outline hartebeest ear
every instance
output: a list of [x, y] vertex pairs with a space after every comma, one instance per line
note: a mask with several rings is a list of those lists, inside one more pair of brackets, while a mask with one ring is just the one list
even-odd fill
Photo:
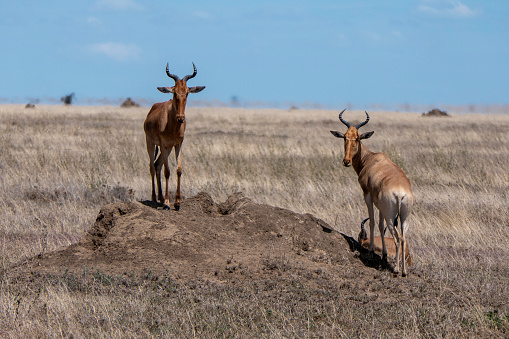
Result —
[[173, 87], [157, 87], [158, 90], [163, 93], [173, 93]]
[[193, 87], [189, 88], [189, 92], [192, 93], [197, 93], [203, 90], [204, 88], [205, 90], [205, 86], [195, 86], [197, 87]]
[[343, 134], [337, 131], [330, 131], [332, 134], [333, 135], [338, 138], [343, 138], [344, 140], [345, 136]]
[[360, 134], [360, 139], [367, 139], [371, 137], [374, 133], [374, 131], [370, 131], [372, 132], [366, 132], [361, 135]]

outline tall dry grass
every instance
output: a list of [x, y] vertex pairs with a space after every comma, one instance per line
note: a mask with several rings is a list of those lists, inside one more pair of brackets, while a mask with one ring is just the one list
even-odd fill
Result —
[[[410, 221], [408, 237], [416, 268], [430, 279], [437, 279], [467, 291], [478, 291], [471, 296], [478, 299], [479, 312], [495, 312], [502, 325], [509, 324], [507, 300], [497, 308], [486, 310], [487, 305], [496, 305], [497, 298], [509, 297], [507, 278], [509, 274], [509, 137], [509, 115], [453, 115], [448, 118], [426, 118], [414, 113], [370, 112], [371, 120], [363, 129], [376, 131], [374, 136], [363, 143], [373, 151], [383, 151], [406, 172], [413, 185], [416, 202]], [[76, 243], [92, 225], [101, 205], [118, 200], [145, 200], [150, 198], [150, 175], [142, 125], [148, 109], [140, 108], [39, 106], [34, 110], [26, 110], [22, 106], [0, 105], [0, 259], [3, 270], [32, 256]], [[241, 191], [255, 201], [314, 215], [324, 220], [341, 232], [354, 236], [367, 213], [355, 172], [342, 166], [343, 143], [328, 132], [332, 129], [345, 130], [338, 120], [338, 111], [316, 110], [256, 110], [221, 108], [188, 108], [186, 137], [182, 152], [183, 161], [182, 194], [188, 197], [205, 190], [217, 201], [224, 201], [232, 192]], [[86, 336], [137, 336], [122, 330], [123, 321], [137, 321], [136, 307], [150, 308], [150, 303], [128, 293], [121, 305], [105, 296], [82, 294], [76, 296], [67, 284], [63, 287], [49, 287], [31, 295], [32, 300], [43, 300], [47, 311], [44, 317], [24, 318], [33, 333], [49, 324], [55, 329], [64, 323]], [[16, 319], [31, 312], [12, 290], [13, 286], [4, 280], [0, 294], [0, 322], [19, 335], [29, 330], [18, 323]], [[78, 310], [71, 312], [68, 320], [60, 312], [76, 303], [84, 307], [87, 317], [80, 319]], [[193, 335], [192, 319], [195, 313], [180, 322], [182, 333]], [[351, 122], [364, 119], [364, 112], [347, 110], [344, 117]], [[139, 324], [126, 329], [138, 328], [142, 336], [155, 334]], [[84, 332], [92, 323], [102, 328], [98, 333]], [[274, 336], [293, 335], [273, 327]], [[176, 184], [174, 166], [170, 181], [172, 192]], [[118, 310], [121, 306], [133, 305], [125, 314]], [[221, 333], [220, 328], [207, 333]]]

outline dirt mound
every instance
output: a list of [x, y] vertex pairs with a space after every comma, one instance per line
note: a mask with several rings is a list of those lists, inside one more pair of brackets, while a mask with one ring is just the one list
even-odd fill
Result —
[[352, 253], [348, 238], [333, 230], [323, 221], [309, 214], [298, 214], [288, 210], [256, 203], [239, 193], [232, 195], [224, 203], [216, 204], [206, 192], [183, 201], [180, 211], [164, 210], [160, 204], [149, 202], [123, 202], [106, 205], [101, 209], [93, 227], [83, 241], [60, 251], [46, 254], [35, 259], [30, 266], [32, 271], [51, 272], [68, 269], [78, 271], [84, 268], [95, 269], [118, 275], [149, 270], [160, 273], [167, 273], [176, 278], [199, 278], [221, 281], [234, 276], [238, 279], [257, 278], [272, 271], [283, 272], [292, 268], [312, 274], [324, 274], [335, 275], [333, 271], [344, 270], [344, 265], [349, 266], [347, 272], [362, 263]]
[[434, 108], [426, 113], [422, 113], [422, 116], [431, 117], [446, 117], [450, 116], [448, 113], [437, 108]]
[[129, 97], [121, 104], [121, 107], [140, 107], [140, 105], [135, 102]]
[[[232, 333], [248, 337], [267, 336], [280, 327], [293, 331], [289, 336], [309, 336], [310, 325], [317, 337], [337, 337], [347, 333], [351, 336], [372, 336], [375, 332], [390, 336], [414, 336], [435, 332], [445, 336], [461, 334], [492, 337], [498, 335], [486, 335], [485, 327], [476, 327], [480, 307], [471, 300], [483, 300], [483, 294], [470, 295], [471, 283], [453, 283], [434, 279], [432, 274], [412, 267], [406, 279], [381, 268], [379, 258], [370, 256], [351, 238], [330, 229], [326, 223], [308, 214], [298, 214], [284, 209], [256, 203], [237, 192], [222, 203], [216, 204], [206, 192], [193, 197], [183, 200], [180, 211], [164, 210], [160, 204], [149, 202], [125, 202], [106, 205], [101, 210], [94, 225], [82, 242], [61, 250], [28, 260], [4, 272], [8, 288], [19, 288], [18, 296], [13, 292], [11, 305], [28, 299], [28, 313], [47, 315], [49, 300], [40, 292], [47, 286], [63, 286], [67, 294], [63, 298], [84, 308], [82, 316], [98, 321], [96, 313], [89, 314], [91, 300], [99, 298], [100, 305], [108, 305], [114, 320], [120, 323], [154, 323], [177, 329], [176, 336], [183, 335], [174, 319], [186, 317], [201, 324], [192, 328], [192, 336], [215, 337], [216, 324]], [[497, 294], [487, 309], [498, 310], [502, 294]], [[115, 315], [116, 310], [134, 308], [136, 316], [123, 313]], [[159, 318], [160, 314], [171, 315], [171, 319]]]

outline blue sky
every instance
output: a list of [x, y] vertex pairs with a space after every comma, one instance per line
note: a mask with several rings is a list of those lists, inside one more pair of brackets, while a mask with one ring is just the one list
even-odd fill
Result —
[[291, 103], [296, 105], [311, 103], [332, 107], [353, 103], [356, 107], [371, 104], [508, 104], [509, 79], [509, 1], [437, 0], [355, 1], [332, 0], [314, 1], [203, 1], [161, 1], [119, 0], [75, 1], [62, 0], [46, 1], [17, 0], [0, 2], [0, 102], [24, 102], [29, 99], [57, 99], [70, 92], [76, 92], [77, 103], [85, 103], [104, 98], [113, 100], [128, 97], [147, 99], [147, 104], [169, 99], [169, 95], [157, 92], [156, 86], [173, 86], [173, 81], [165, 75], [166, 62], [170, 62], [170, 70], [181, 77], [192, 72], [191, 61], [197, 65], [198, 75], [188, 82], [190, 86], [205, 85], [206, 89], [198, 94], [190, 94], [189, 102], [218, 100], [228, 103], [234, 95], [241, 102]]

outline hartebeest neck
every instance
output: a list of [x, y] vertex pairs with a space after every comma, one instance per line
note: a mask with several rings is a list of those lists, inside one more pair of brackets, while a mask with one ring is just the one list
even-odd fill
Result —
[[372, 152], [359, 141], [359, 146], [358, 151], [354, 156], [352, 159], [352, 165], [357, 174], [358, 176], [362, 170], [363, 169], [365, 164], [368, 157], [374, 153]]

